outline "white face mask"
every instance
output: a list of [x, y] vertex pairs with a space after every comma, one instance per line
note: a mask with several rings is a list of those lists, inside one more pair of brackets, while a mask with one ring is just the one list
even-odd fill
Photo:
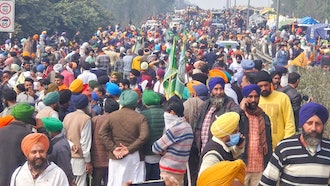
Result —
[[165, 128], [168, 129], [168, 127], [179, 117], [176, 115], [174, 115], [167, 112], [164, 112], [164, 116]]

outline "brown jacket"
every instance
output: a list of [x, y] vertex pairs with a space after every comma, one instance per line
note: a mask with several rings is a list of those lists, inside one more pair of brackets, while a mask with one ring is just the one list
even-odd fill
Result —
[[141, 148], [148, 138], [149, 132], [147, 121], [145, 117], [131, 109], [127, 108], [123, 108], [119, 110], [111, 113], [104, 122], [101, 127], [99, 133], [103, 142], [105, 146], [109, 151], [109, 159], [116, 159], [112, 152], [121, 143], [125, 146], [127, 146], [130, 154], [133, 153]]
[[109, 115], [109, 113], [105, 113], [105, 114], [93, 117], [92, 120], [92, 136], [93, 134], [92, 141], [91, 155], [93, 166], [94, 167], [108, 167], [109, 159], [109, 152], [105, 147], [99, 134], [99, 129], [100, 131], [101, 126], [106, 119]]

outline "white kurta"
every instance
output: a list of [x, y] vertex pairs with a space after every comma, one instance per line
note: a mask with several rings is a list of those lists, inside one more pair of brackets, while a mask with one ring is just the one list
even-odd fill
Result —
[[119, 186], [123, 185], [129, 180], [130, 180], [134, 183], [140, 182], [144, 181], [145, 177], [145, 166], [144, 162], [140, 160], [139, 152], [137, 151], [124, 157], [123, 159], [117, 160], [110, 159], [109, 161], [108, 182], [108, 186]]
[[39, 175], [37, 179], [34, 180], [26, 162], [22, 167], [18, 167], [13, 174], [11, 180], [10, 186], [25, 186], [29, 185], [40, 186], [69, 186], [68, 180], [66, 175], [63, 170], [53, 163], [51, 162], [49, 166]]

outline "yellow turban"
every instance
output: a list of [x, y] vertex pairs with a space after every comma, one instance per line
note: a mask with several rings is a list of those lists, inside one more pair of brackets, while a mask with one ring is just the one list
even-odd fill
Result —
[[212, 135], [218, 138], [222, 138], [230, 134], [235, 131], [235, 130], [238, 126], [239, 121], [240, 117], [238, 113], [234, 112], [228, 112], [223, 114], [216, 119], [211, 126], [211, 131]]
[[21, 149], [25, 156], [27, 157], [31, 150], [32, 146], [38, 143], [41, 143], [44, 147], [46, 152], [48, 151], [49, 147], [49, 141], [48, 137], [44, 134], [40, 133], [31, 133], [33, 134], [28, 134], [28, 135], [24, 137], [21, 143]]
[[240, 183], [244, 184], [245, 174], [246, 167], [243, 161], [239, 159], [240, 160], [230, 161], [222, 161], [204, 170], [198, 178], [197, 181], [197, 186], [231, 186], [236, 178]]
[[71, 92], [76, 93], [81, 93], [83, 90], [83, 81], [80, 79], [76, 79], [71, 83], [69, 88]]

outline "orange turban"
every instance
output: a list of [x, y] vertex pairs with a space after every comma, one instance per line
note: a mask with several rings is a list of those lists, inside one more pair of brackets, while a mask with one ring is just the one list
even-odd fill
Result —
[[206, 169], [202, 172], [198, 178], [197, 182], [197, 186], [227, 186], [232, 185], [235, 179], [237, 179], [240, 183], [244, 184], [244, 181], [246, 172], [246, 167], [243, 161], [239, 159], [238, 160], [232, 161], [222, 161]]
[[28, 134], [28, 135], [24, 137], [21, 143], [21, 149], [26, 157], [27, 157], [31, 150], [32, 146], [38, 143], [41, 143], [44, 147], [46, 152], [47, 151], [48, 151], [50, 143], [48, 138], [45, 134], [39, 133], [31, 133], [33, 134]]
[[34, 34], [36, 35], [33, 35], [33, 40], [36, 40], [34, 41], [38, 40], [39, 37], [38, 34]]
[[224, 72], [218, 69], [211, 69], [213, 70], [209, 70], [209, 76], [210, 78], [215, 77], [220, 77], [226, 82], [224, 83], [228, 83], [228, 78]]
[[0, 118], [0, 128], [1, 128], [8, 125], [9, 123], [10, 125], [10, 122], [14, 120], [14, 117], [10, 115], [9, 115], [7, 116], [6, 116], [2, 118]]

